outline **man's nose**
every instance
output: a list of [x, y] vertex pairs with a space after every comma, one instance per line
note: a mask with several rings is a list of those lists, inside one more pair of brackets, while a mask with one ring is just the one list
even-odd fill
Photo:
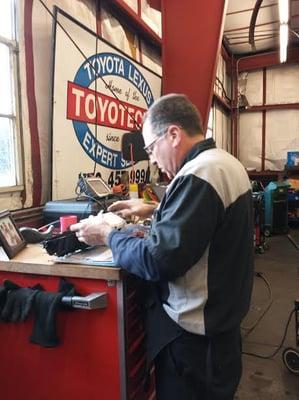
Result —
[[150, 154], [149, 159], [151, 163], [151, 164], [156, 165], [157, 165], [157, 162], [154, 156], [152, 155], [154, 154]]

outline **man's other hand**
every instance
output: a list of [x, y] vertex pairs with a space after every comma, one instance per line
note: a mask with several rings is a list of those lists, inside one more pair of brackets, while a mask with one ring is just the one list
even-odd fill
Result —
[[142, 218], [149, 218], [152, 214], [158, 204], [153, 202], [146, 203], [143, 199], [131, 199], [129, 200], [117, 201], [108, 207], [108, 211], [113, 212], [123, 218], [128, 219], [135, 216]]

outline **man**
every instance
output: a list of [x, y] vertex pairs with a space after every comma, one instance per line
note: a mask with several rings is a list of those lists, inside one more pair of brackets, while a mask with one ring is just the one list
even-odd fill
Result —
[[[199, 113], [185, 95], [171, 94], [162, 97], [153, 104], [145, 115], [142, 134], [151, 162], [156, 164], [172, 180], [155, 214], [149, 235], [144, 238], [136, 237], [125, 231], [117, 231], [104, 224], [99, 224], [99, 217], [72, 226], [80, 239], [90, 244], [105, 243], [111, 247], [116, 263], [133, 274], [153, 283], [147, 304], [148, 308], [148, 323], [147, 327], [149, 356], [155, 362], [157, 399], [202, 399], [225, 400], [232, 399], [241, 376], [241, 351], [240, 324], [249, 307], [253, 275], [253, 224], [250, 182], [243, 166], [227, 152], [216, 148], [213, 139], [205, 139]], [[115, 211], [124, 216], [132, 214], [146, 216], [152, 211], [152, 206], [136, 200], [113, 204], [109, 211]]]

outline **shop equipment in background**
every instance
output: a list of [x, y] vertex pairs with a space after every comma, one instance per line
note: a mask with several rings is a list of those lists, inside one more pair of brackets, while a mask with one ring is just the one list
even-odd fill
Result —
[[289, 223], [295, 225], [293, 226], [297, 226], [299, 223], [299, 191], [298, 189], [290, 188], [288, 191], [288, 217]]
[[265, 208], [265, 228], [264, 232], [266, 236], [268, 236], [273, 233], [287, 233], [289, 228], [288, 227], [288, 193], [289, 183], [286, 181], [278, 182], [270, 182], [264, 190]]
[[264, 234], [264, 191], [252, 192], [254, 211], [254, 241], [255, 251], [261, 254], [269, 248], [269, 247]]

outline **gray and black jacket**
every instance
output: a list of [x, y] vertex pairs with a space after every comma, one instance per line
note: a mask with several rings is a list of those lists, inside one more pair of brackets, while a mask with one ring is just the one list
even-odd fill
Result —
[[145, 239], [133, 237], [124, 231], [113, 231], [109, 237], [109, 244], [112, 249], [116, 263], [128, 271], [146, 280], [155, 282], [159, 290], [159, 296], [163, 307], [170, 319], [186, 331], [197, 334], [212, 336], [238, 326], [247, 312], [249, 307], [253, 276], [253, 221], [251, 187], [246, 171], [239, 161], [228, 153], [215, 147], [213, 139], [207, 139], [193, 146], [176, 175], [169, 186], [153, 219], [150, 235]]

